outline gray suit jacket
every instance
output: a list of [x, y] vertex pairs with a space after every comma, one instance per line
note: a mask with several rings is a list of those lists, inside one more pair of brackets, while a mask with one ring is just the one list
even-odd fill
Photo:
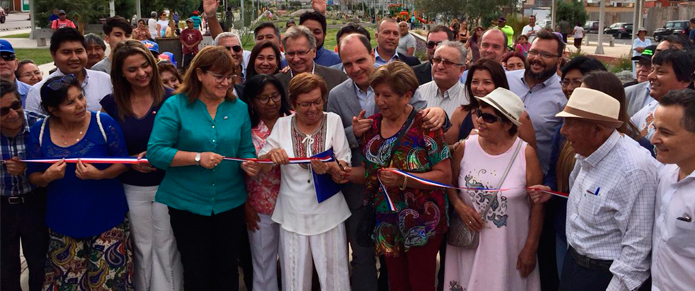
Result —
[[[315, 66], [314, 73], [324, 79], [327, 85], [327, 88], [329, 92], [335, 87], [345, 81], [347, 77], [342, 71], [330, 68], [316, 64]], [[286, 73], [279, 73], [274, 76], [279, 79], [283, 86], [285, 91], [286, 96], [289, 98], [289, 83], [291, 79], [291, 75], [289, 71]]]
[[[362, 152], [360, 148], [359, 141], [355, 138], [352, 127], [352, 116], [358, 116], [362, 109], [355, 91], [355, 83], [350, 79], [348, 79], [329, 91], [328, 106], [327, 111], [338, 114], [341, 118], [352, 154], [351, 164], [354, 166], [362, 164]], [[348, 183], [342, 191], [350, 209], [356, 209], [362, 206], [366, 189], [363, 185]], [[427, 107], [427, 102], [422, 98], [417, 90], [410, 102], [416, 110], [420, 110]], [[378, 106], [373, 112], [379, 113]]]
[[627, 109], [628, 116], [632, 116], [642, 109], [645, 105], [654, 100], [650, 95], [650, 91], [648, 87], [649, 82], [647, 81], [630, 86], [625, 88]]

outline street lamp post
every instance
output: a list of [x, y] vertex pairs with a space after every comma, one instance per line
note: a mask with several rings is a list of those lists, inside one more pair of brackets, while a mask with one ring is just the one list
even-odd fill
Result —
[[599, 27], [597, 32], [598, 34], [598, 43], [595, 52], [595, 54], [604, 54], [603, 45], [603, 32], [604, 28], [605, 12], [605, 0], [601, 0], [600, 3]]

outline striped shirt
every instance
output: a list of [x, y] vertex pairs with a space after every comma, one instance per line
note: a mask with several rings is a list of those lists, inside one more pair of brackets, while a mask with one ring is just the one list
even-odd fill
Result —
[[568, 242], [580, 254], [595, 259], [613, 261], [609, 271], [614, 275], [607, 290], [635, 290], [648, 278], [650, 265], [649, 256], [652, 244], [652, 232], [654, 220], [654, 204], [657, 186], [658, 166], [647, 150], [630, 138], [615, 131], [596, 151], [587, 157], [576, 155], [577, 161], [570, 177], [570, 192], [567, 209], [566, 231]]
[[[36, 122], [44, 117], [43, 115], [25, 110], [24, 115], [25, 125], [21, 132], [16, 137], [8, 137], [3, 134], [0, 134], [0, 147], [2, 158], [2, 160], [8, 160], [14, 157], [18, 157], [21, 159], [26, 159], [26, 146], [30, 138], [30, 129]], [[0, 196], [16, 196], [26, 194], [32, 191], [35, 187], [29, 183], [25, 174], [17, 176], [7, 173], [5, 165], [0, 166], [1, 183], [0, 187], [1, 191]]]
[[443, 92], [440, 90], [435, 81], [431, 81], [420, 86], [418, 90], [421, 95], [427, 102], [427, 107], [438, 107], [443, 109], [450, 118], [457, 108], [462, 105], [468, 105], [470, 102], [467, 97], [464, 88], [464, 84], [457, 82], [450, 88]]

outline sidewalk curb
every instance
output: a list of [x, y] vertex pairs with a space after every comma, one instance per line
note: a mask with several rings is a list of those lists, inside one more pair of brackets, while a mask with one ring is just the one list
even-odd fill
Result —
[[0, 28], [0, 31], [5, 31], [18, 30], [27, 29], [31, 29], [31, 26], [25, 26], [23, 27], [4, 28]]

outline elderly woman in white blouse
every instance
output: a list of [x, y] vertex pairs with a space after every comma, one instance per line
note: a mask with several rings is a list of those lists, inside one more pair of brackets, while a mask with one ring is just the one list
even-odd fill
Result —
[[[324, 163], [314, 159], [310, 164], [289, 164], [289, 157], [310, 157], [332, 148], [337, 159], [343, 165], [347, 165], [351, 158], [351, 154], [341, 121], [339, 116], [333, 113], [324, 113], [323, 109], [327, 96], [327, 88], [325, 83], [318, 75], [303, 73], [294, 77], [289, 84], [289, 99], [296, 112], [290, 116], [279, 118], [259, 155], [261, 159], [270, 159], [281, 166], [281, 185], [272, 220], [280, 225], [280, 261], [282, 269], [282, 286], [288, 290], [311, 290], [312, 262], [316, 264], [316, 268], [322, 290], [349, 290], [350, 286], [348, 271], [347, 242], [344, 222], [351, 214], [342, 193], [338, 193], [320, 203], [318, 202], [312, 174], [312, 170], [318, 174], [332, 173], [340, 167], [336, 162]], [[262, 171], [268, 171], [272, 165], [263, 165]]]

